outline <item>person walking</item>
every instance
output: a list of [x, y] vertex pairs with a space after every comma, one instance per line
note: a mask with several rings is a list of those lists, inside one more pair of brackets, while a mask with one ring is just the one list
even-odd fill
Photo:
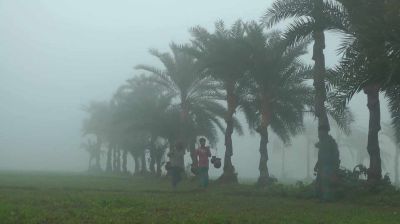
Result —
[[182, 180], [182, 176], [181, 176], [184, 171], [184, 157], [185, 151], [182, 143], [181, 142], [177, 142], [174, 149], [170, 152], [168, 154], [170, 161], [171, 169], [170, 167], [171, 178], [171, 182], [173, 189], [176, 189], [177, 185]]
[[211, 157], [211, 153], [210, 149], [206, 144], [206, 139], [204, 138], [200, 138], [199, 140], [200, 146], [199, 148], [195, 150], [195, 155], [197, 159], [198, 163], [198, 173], [200, 181], [200, 186], [203, 188], [208, 188], [209, 178], [208, 172], [209, 168], [209, 157]]

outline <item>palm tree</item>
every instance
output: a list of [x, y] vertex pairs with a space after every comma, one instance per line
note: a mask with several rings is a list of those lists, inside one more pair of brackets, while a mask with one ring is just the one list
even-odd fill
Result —
[[191, 33], [193, 37], [192, 41], [192, 47], [188, 50], [199, 62], [201, 70], [204, 75], [213, 77], [221, 83], [226, 93], [227, 110], [224, 117], [226, 123], [225, 138], [225, 151], [223, 173], [219, 180], [230, 182], [237, 182], [237, 178], [231, 158], [233, 154], [232, 135], [234, 130], [235, 122], [234, 115], [241, 102], [240, 96], [243, 89], [241, 84], [245, 73], [248, 69], [248, 63], [250, 54], [245, 39], [245, 30], [243, 22], [239, 20], [233, 24], [231, 28], [227, 29], [222, 21], [215, 22], [215, 33], [210, 33], [204, 28], [198, 26], [191, 29]]
[[312, 93], [311, 88], [307, 86], [303, 75], [305, 66], [301, 63], [299, 57], [306, 53], [307, 42], [300, 43], [291, 47], [287, 47], [287, 42], [282, 38], [281, 33], [277, 32], [271, 34], [265, 35], [261, 26], [253, 22], [248, 25], [248, 39], [252, 50], [251, 65], [249, 72], [249, 80], [254, 81], [248, 87], [248, 91], [250, 95], [247, 103], [243, 106], [250, 128], [257, 131], [260, 136], [260, 161], [259, 166], [260, 176], [257, 183], [264, 185], [268, 182], [269, 174], [267, 166], [268, 154], [267, 148], [268, 138], [268, 127], [271, 127], [284, 143], [288, 143], [291, 137], [301, 131], [303, 126], [303, 115], [307, 104]]
[[369, 113], [370, 113], [367, 149], [370, 157], [370, 166], [368, 170], [368, 180], [376, 184], [382, 177], [382, 173], [381, 150], [379, 146], [379, 132], [381, 129], [380, 107], [379, 94], [385, 87], [385, 83], [391, 80], [390, 64], [386, 50], [385, 19], [385, 5], [384, 1], [367, 0], [366, 1], [354, 0], [336, 0], [343, 5], [343, 30], [347, 36], [343, 44], [342, 49], [344, 53], [340, 64], [336, 70], [336, 74], [340, 75], [339, 82], [347, 96], [347, 101], [351, 99], [354, 94], [363, 90], [367, 97]]
[[[113, 99], [116, 106], [116, 122], [119, 128], [120, 133], [118, 139], [119, 147], [131, 153], [135, 160], [135, 173], [147, 173], [145, 154], [146, 150], [147, 149], [151, 148], [152, 139], [165, 135], [165, 122], [168, 118], [167, 115], [171, 107], [172, 97], [164, 93], [157, 85], [153, 83], [146, 77], [140, 76], [129, 80], [119, 88]], [[176, 123], [175, 126], [169, 126], [169, 132], [175, 134], [176, 134]]]
[[[179, 100], [179, 133], [177, 139], [172, 140], [182, 142], [186, 147], [188, 143], [191, 151], [195, 150], [193, 146], [197, 135], [205, 135], [210, 139], [212, 143], [215, 143], [217, 134], [214, 126], [219, 128], [223, 133], [223, 128], [219, 118], [223, 118], [226, 109], [217, 102], [223, 97], [219, 90], [219, 84], [210, 77], [205, 77], [200, 75], [198, 62], [193, 56], [181, 49], [183, 48], [173, 43], [169, 46], [172, 53], [161, 53], [156, 50], [150, 50], [150, 53], [162, 62], [164, 68], [160, 69], [152, 66], [144, 65], [139, 65], [135, 68], [143, 70], [151, 73], [150, 80], [164, 89], [168, 95]], [[196, 164], [196, 158], [192, 156], [193, 163]]]
[[[94, 141], [93, 143], [91, 139], [88, 139], [87, 141], [81, 144], [81, 147], [85, 149], [89, 154], [89, 160], [88, 171], [97, 170], [98, 170], [99, 162], [98, 164], [99, 160], [97, 158], [100, 156], [101, 152], [98, 148], [96, 143]], [[93, 158], [96, 162], [95, 166], [92, 165]]]
[[[327, 111], [325, 104], [327, 99], [326, 86], [326, 72], [324, 51], [325, 47], [325, 31], [340, 29], [342, 28], [342, 8], [337, 5], [334, 0], [277, 0], [265, 14], [264, 18], [265, 24], [269, 27], [281, 21], [289, 19], [294, 19], [285, 34], [285, 36], [290, 43], [295, 43], [312, 37], [314, 41], [313, 52], [312, 58], [315, 62], [313, 72], [313, 76], [315, 91], [315, 114], [318, 119], [318, 130], [319, 146], [327, 149], [334, 148], [334, 141], [329, 134], [330, 128]], [[340, 161], [338, 157], [335, 162], [339, 165]], [[320, 152], [325, 151], [320, 148]], [[332, 174], [335, 175], [334, 171]]]
[[109, 132], [109, 128], [112, 120], [111, 117], [111, 112], [109, 104], [106, 102], [91, 102], [89, 105], [84, 107], [83, 110], [89, 114], [88, 118], [84, 120], [82, 130], [83, 128], [83, 135], [85, 136], [91, 134], [96, 137], [96, 146], [94, 150], [98, 151], [93, 155], [96, 155], [95, 159], [96, 161], [95, 170], [101, 170], [100, 160], [101, 152], [101, 148], [106, 140]]

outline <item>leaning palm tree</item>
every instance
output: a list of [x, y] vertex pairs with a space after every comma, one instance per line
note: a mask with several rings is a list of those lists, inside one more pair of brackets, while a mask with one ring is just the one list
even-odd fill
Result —
[[[194, 149], [193, 145], [197, 135], [206, 135], [215, 144], [217, 134], [214, 127], [218, 128], [223, 132], [222, 124], [220, 120], [225, 114], [225, 108], [217, 102], [224, 96], [220, 93], [220, 85], [210, 77], [205, 77], [200, 75], [199, 63], [195, 58], [182, 49], [182, 47], [173, 43], [170, 45], [171, 53], [161, 53], [156, 50], [150, 50], [150, 53], [162, 62], [164, 68], [160, 69], [152, 66], [144, 65], [139, 65], [135, 68], [142, 70], [152, 73], [148, 79], [163, 88], [167, 94], [178, 100], [178, 113], [180, 113], [179, 120], [179, 133], [177, 139], [173, 140], [182, 142], [185, 146], [189, 146], [192, 152]], [[196, 163], [196, 158], [192, 156], [193, 163]], [[208, 133], [211, 129], [212, 134]]]
[[192, 46], [188, 51], [195, 56], [199, 63], [203, 74], [214, 78], [221, 83], [226, 93], [227, 110], [224, 118], [226, 123], [225, 140], [225, 148], [226, 146], [224, 161], [223, 173], [219, 180], [230, 182], [237, 182], [237, 178], [233, 164], [231, 159], [233, 155], [232, 135], [234, 130], [234, 126], [235, 122], [234, 115], [241, 102], [240, 95], [243, 90], [241, 82], [248, 68], [248, 64], [250, 55], [249, 48], [246, 43], [245, 38], [245, 29], [242, 21], [238, 21], [233, 24], [231, 28], [227, 29], [222, 21], [215, 22], [215, 33], [209, 33], [205, 28], [198, 26], [191, 29], [191, 33], [193, 37], [192, 42]]
[[279, 32], [276, 32], [265, 35], [261, 26], [253, 22], [248, 25], [248, 38], [252, 51], [252, 64], [249, 71], [249, 78], [252, 82], [249, 86], [248, 92], [250, 96], [247, 103], [243, 106], [250, 128], [257, 131], [260, 136], [260, 160], [259, 167], [260, 175], [258, 180], [258, 184], [263, 185], [268, 184], [269, 174], [267, 166], [268, 154], [267, 145], [268, 141], [268, 128], [270, 127], [284, 143], [288, 143], [291, 137], [301, 131], [303, 126], [303, 115], [310, 98], [312, 92], [310, 87], [306, 83], [303, 75], [305, 66], [301, 63], [299, 58], [306, 53], [307, 42], [303, 42], [290, 48]]
[[[267, 10], [263, 19], [265, 23], [268, 27], [288, 19], [294, 19], [285, 33], [285, 36], [290, 43], [295, 43], [312, 37], [314, 41], [313, 52], [312, 58], [315, 62], [313, 70], [313, 76], [315, 91], [315, 114], [318, 119], [318, 135], [320, 151], [325, 151], [321, 149], [332, 149], [336, 147], [334, 141], [329, 133], [330, 127], [327, 111], [325, 104], [327, 99], [326, 82], [326, 71], [324, 51], [325, 47], [325, 31], [341, 29], [343, 25], [342, 18], [342, 8], [336, 4], [334, 0], [278, 0], [273, 3], [271, 8]], [[336, 158], [336, 163], [340, 163], [339, 158]], [[332, 175], [337, 174], [333, 171]]]

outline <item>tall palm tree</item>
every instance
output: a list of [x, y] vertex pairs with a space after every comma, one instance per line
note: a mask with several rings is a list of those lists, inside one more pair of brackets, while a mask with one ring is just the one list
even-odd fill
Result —
[[248, 67], [250, 52], [245, 40], [245, 28], [243, 22], [239, 20], [233, 24], [230, 28], [226, 28], [223, 22], [219, 21], [215, 23], [215, 29], [214, 33], [209, 33], [205, 28], [198, 26], [191, 29], [191, 33], [193, 37], [192, 42], [192, 46], [188, 51], [195, 56], [199, 63], [201, 70], [204, 75], [213, 77], [221, 83], [226, 93], [227, 110], [224, 117], [226, 123], [225, 138], [225, 151], [223, 173], [219, 180], [230, 182], [237, 182], [237, 178], [233, 164], [231, 159], [233, 155], [232, 135], [234, 130], [235, 122], [234, 115], [241, 102], [240, 96], [243, 89], [241, 84]]
[[[329, 135], [330, 127], [327, 111], [325, 104], [327, 99], [326, 84], [326, 71], [324, 50], [325, 48], [325, 31], [341, 29], [343, 25], [342, 18], [342, 8], [337, 5], [335, 1], [331, 0], [278, 0], [273, 3], [271, 8], [266, 11], [264, 18], [265, 24], [269, 27], [282, 21], [289, 19], [294, 19], [287, 30], [285, 35], [290, 44], [312, 37], [314, 41], [313, 52], [312, 58], [315, 62], [313, 72], [313, 76], [315, 91], [315, 114], [318, 119], [318, 130], [319, 146], [327, 149], [334, 145], [333, 141], [327, 141], [333, 138]], [[340, 163], [339, 157], [335, 163]], [[332, 174], [335, 175], [334, 171]]]
[[382, 177], [382, 173], [381, 150], [379, 144], [379, 131], [381, 130], [380, 103], [379, 99], [380, 91], [384, 90], [386, 83], [391, 80], [390, 66], [386, 50], [385, 13], [385, 5], [384, 1], [367, 0], [366, 1], [352, 0], [336, 0], [343, 5], [343, 30], [347, 36], [341, 48], [344, 51], [343, 58], [335, 72], [340, 75], [339, 80], [340, 84], [347, 94], [347, 100], [350, 100], [355, 93], [362, 91], [367, 95], [368, 107], [370, 115], [367, 150], [370, 158], [370, 166], [368, 170], [368, 180], [376, 184]]
[[267, 166], [268, 154], [267, 145], [268, 141], [268, 128], [271, 127], [284, 143], [288, 143], [292, 135], [299, 133], [302, 129], [303, 125], [303, 115], [310, 98], [312, 92], [310, 87], [305, 83], [305, 79], [303, 75], [305, 66], [301, 63], [299, 58], [306, 53], [307, 42], [300, 43], [291, 47], [287, 47], [287, 42], [283, 38], [279, 32], [277, 32], [265, 35], [261, 26], [253, 22], [248, 25], [248, 40], [252, 50], [251, 65], [249, 72], [249, 79], [253, 81], [249, 86], [248, 92], [251, 96], [243, 107], [250, 127], [258, 132], [260, 136], [260, 161], [259, 166], [260, 176], [257, 183], [264, 185], [268, 182], [269, 174]]
[[[216, 101], [220, 100], [223, 96], [220, 92], [220, 87], [218, 83], [210, 77], [205, 77], [200, 75], [199, 63], [193, 56], [189, 54], [176, 44], [173, 43], [170, 45], [171, 53], [161, 53], [156, 50], [150, 50], [150, 53], [162, 62], [164, 68], [160, 69], [152, 66], [144, 65], [139, 65], [135, 68], [143, 70], [151, 73], [150, 80], [164, 89], [169, 95], [178, 100], [178, 109], [180, 114], [179, 121], [179, 134], [177, 139], [172, 140], [179, 141], [190, 147], [192, 152], [194, 150], [193, 146], [197, 135], [206, 135], [212, 143], [215, 143], [217, 134], [214, 126], [219, 128], [223, 133], [223, 128], [220, 119], [224, 116], [226, 109]], [[193, 163], [196, 163], [196, 158], [192, 156]], [[213, 132], [211, 135], [209, 131]]]

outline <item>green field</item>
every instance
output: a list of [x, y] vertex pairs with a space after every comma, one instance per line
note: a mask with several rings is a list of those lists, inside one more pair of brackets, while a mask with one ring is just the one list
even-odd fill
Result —
[[301, 199], [281, 191], [264, 190], [256, 189], [250, 185], [223, 186], [214, 184], [206, 191], [199, 190], [195, 182], [185, 181], [175, 192], [171, 189], [166, 179], [145, 178], [137, 177], [96, 176], [74, 174], [46, 173], [0, 172], [0, 223], [58, 223], [229, 223], [376, 223], [400, 224], [400, 195], [376, 195], [337, 201], [333, 203], [321, 203], [314, 199]]

